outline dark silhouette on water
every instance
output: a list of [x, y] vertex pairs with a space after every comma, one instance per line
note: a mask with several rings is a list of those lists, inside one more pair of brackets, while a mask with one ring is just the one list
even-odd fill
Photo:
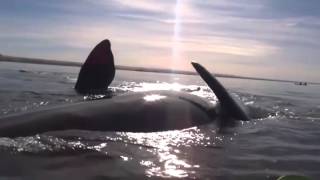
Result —
[[248, 120], [250, 119], [244, 109], [243, 110], [244, 107], [233, 98], [218, 80], [201, 65], [197, 63], [193, 62], [191, 63], [194, 67], [201, 77], [215, 94], [219, 100], [220, 104], [222, 108], [225, 112], [221, 112], [226, 114], [228, 117], [231, 113], [233, 117], [233, 118], [238, 119], [244, 120]]
[[115, 75], [115, 71], [114, 60], [113, 54], [111, 50], [111, 44], [109, 40], [105, 39], [96, 46], [91, 52], [82, 66], [78, 76], [78, 79], [75, 86], [76, 91], [81, 94], [89, 94], [97, 92], [106, 90], [113, 80]]
[[303, 86], [307, 86], [307, 82], [295, 82], [294, 84], [296, 85]]
[[[197, 63], [192, 63], [195, 69], [216, 95], [219, 100], [221, 106], [217, 107], [205, 100], [197, 96], [183, 92], [167, 91], [151, 91], [135, 93], [129, 93], [122, 95], [115, 96], [109, 99], [104, 99], [63, 105], [55, 107], [48, 107], [44, 109], [30, 112], [7, 116], [0, 119], [0, 136], [10, 137], [27, 136], [50, 131], [55, 131], [73, 129], [99, 131], [149, 132], [182, 129], [209, 123], [215, 120], [224, 121], [222, 124], [227, 124], [236, 120], [250, 120], [246, 113], [214, 76], [207, 71], [204, 67]], [[115, 72], [113, 58], [109, 40], [104, 40], [97, 45], [92, 51], [88, 57], [79, 74], [78, 80], [75, 89], [80, 93], [90, 93], [102, 90], [106, 90], [114, 78]]]

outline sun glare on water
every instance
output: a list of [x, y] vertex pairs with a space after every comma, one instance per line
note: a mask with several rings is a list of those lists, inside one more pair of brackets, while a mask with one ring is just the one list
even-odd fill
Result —
[[[211, 143], [211, 141], [207, 141], [205, 134], [201, 133], [199, 128], [193, 127], [188, 129], [182, 130], [175, 130], [162, 132], [146, 133], [117, 133], [121, 136], [126, 138], [132, 143], [139, 144], [143, 144], [150, 147], [154, 147], [154, 148], [147, 150], [157, 158], [146, 158], [140, 161], [140, 165], [147, 169], [145, 172], [148, 177], [177, 178], [182, 178], [193, 177], [196, 169], [200, 168], [200, 165], [194, 163], [183, 158], [185, 152], [181, 152], [177, 147], [182, 146], [199, 145], [204, 145], [201, 143]], [[188, 157], [196, 156], [196, 154], [189, 154]]]

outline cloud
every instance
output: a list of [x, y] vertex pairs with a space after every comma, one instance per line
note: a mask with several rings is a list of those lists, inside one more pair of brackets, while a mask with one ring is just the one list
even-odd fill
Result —
[[[320, 64], [317, 59], [320, 55], [319, 49], [320, 13], [313, 7], [319, 7], [319, 2], [312, 0], [307, 2], [294, 0], [290, 1], [264, 0], [213, 1], [209, 0], [165, 0], [161, 1], [153, 0], [141, 0], [137, 1], [125, 0], [99, 0], [95, 1], [87, 0], [72, 1], [56, 0], [23, 0], [6, 0], [1, 2], [0, 13], [0, 51], [4, 54], [67, 60], [83, 60], [94, 45], [106, 37], [111, 39], [117, 62], [122, 65], [167, 67], [174, 57], [173, 53], [180, 53], [180, 61], [182, 68], [186, 68], [190, 58], [196, 58], [207, 66], [218, 66], [222, 73], [252, 74], [253, 77], [259, 72], [268, 72], [271, 68], [276, 66], [285, 69], [295, 68], [299, 66], [309, 70], [312, 76], [306, 73], [305, 77], [319, 78], [313, 67]], [[287, 70], [283, 72], [283, 78], [291, 78], [292, 74]]]

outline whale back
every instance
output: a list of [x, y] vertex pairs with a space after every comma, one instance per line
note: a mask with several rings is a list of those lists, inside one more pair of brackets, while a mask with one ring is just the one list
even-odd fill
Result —
[[1, 118], [0, 131], [0, 136], [5, 137], [10, 137], [27, 136], [50, 131], [56, 131], [74, 129], [84, 130], [105, 131], [145, 132], [163, 131], [188, 128], [211, 122], [212, 118], [208, 115], [207, 110], [211, 108], [209, 102], [193, 95], [187, 93], [167, 91], [147, 91], [149, 92], [130, 93], [122, 95], [116, 96], [110, 99], [106, 99], [96, 100], [71, 104], [20, 114], [12, 115]]

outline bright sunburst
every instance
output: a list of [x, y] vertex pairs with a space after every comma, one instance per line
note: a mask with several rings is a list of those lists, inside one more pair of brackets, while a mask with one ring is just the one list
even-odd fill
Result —
[[173, 43], [172, 44], [172, 67], [176, 67], [181, 59], [181, 52], [180, 41], [181, 23], [181, 0], [176, 0], [176, 5], [174, 11], [175, 15], [174, 24]]

